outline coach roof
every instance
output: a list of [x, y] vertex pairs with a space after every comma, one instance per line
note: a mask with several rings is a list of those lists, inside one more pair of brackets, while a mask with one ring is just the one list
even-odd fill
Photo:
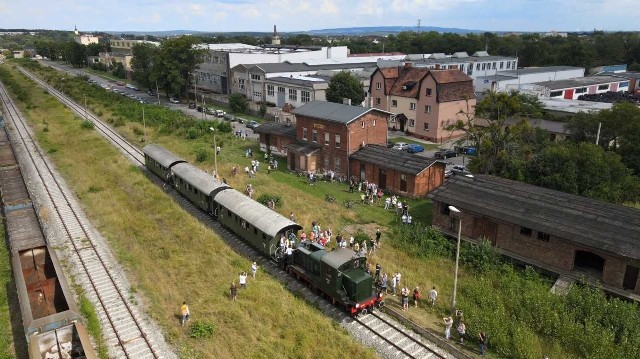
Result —
[[191, 185], [201, 192], [207, 195], [211, 195], [215, 191], [230, 187], [222, 182], [216, 180], [209, 174], [199, 168], [187, 163], [178, 163], [172, 167], [172, 170], [175, 175]]
[[143, 153], [161, 164], [163, 167], [168, 168], [172, 165], [176, 163], [182, 162], [186, 162], [185, 160], [179, 157], [170, 151], [159, 145], [155, 144], [149, 144], [143, 148]]
[[[299, 230], [303, 228], [298, 224], [235, 190], [227, 190], [219, 192], [215, 195], [214, 200], [225, 208], [237, 215], [264, 233], [271, 237], [275, 237], [278, 233], [290, 229]], [[225, 215], [223, 212], [221, 215]]]

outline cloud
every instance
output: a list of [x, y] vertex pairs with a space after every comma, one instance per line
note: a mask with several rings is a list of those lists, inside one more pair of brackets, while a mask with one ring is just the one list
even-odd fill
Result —
[[381, 5], [380, 0], [362, 0], [357, 8], [357, 12], [362, 15], [368, 15], [366, 16], [377, 15], [382, 15], [384, 12], [383, 6]]
[[331, 0], [323, 0], [320, 7], [320, 12], [326, 14], [337, 14], [338, 12], [338, 8], [335, 3]]

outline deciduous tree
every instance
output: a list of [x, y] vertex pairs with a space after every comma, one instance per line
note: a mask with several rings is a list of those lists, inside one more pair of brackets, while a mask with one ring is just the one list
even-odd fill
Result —
[[331, 102], [338, 103], [343, 103], [343, 99], [346, 98], [350, 99], [352, 105], [359, 105], [363, 102], [365, 97], [363, 84], [357, 77], [346, 71], [342, 71], [332, 77], [326, 92], [326, 99]]

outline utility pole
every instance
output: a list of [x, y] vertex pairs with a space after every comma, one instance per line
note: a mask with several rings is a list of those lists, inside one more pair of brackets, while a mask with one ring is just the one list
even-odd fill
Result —
[[599, 144], [599, 140], [601, 129], [601, 122], [599, 122], [597, 133], [596, 141], [595, 144], [597, 145]]
[[142, 106], [142, 110], [143, 124], [143, 129], [144, 141], [142, 142], [147, 142], [146, 128], [146, 124], [144, 110], [144, 106]]

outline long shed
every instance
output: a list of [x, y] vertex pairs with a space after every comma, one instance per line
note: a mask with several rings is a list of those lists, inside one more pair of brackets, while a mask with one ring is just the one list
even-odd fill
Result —
[[429, 195], [433, 200], [433, 223], [446, 232], [455, 235], [458, 218], [452, 215], [448, 207], [452, 204], [462, 212], [462, 235], [472, 240], [485, 238], [508, 255], [562, 274], [581, 273], [600, 280], [605, 285], [624, 294], [640, 294], [640, 210], [622, 205], [617, 205], [519, 182], [486, 175], [477, 175], [473, 177], [455, 176]]

